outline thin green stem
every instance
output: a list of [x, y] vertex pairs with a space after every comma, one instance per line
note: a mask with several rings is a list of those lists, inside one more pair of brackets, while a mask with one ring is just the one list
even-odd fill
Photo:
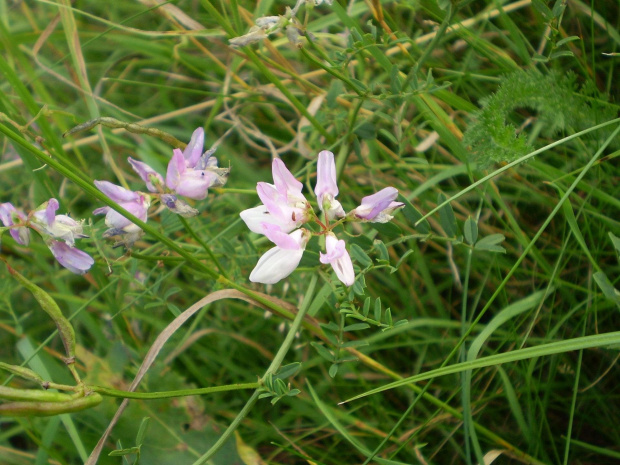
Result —
[[211, 260], [216, 266], [220, 272], [225, 278], [230, 279], [226, 272], [224, 268], [216, 257], [213, 253], [211, 249], [208, 245], [194, 230], [189, 223], [185, 217], [179, 216], [180, 221], [184, 226], [187, 231], [203, 248]]
[[[285, 339], [270, 365], [261, 379], [261, 384], [269, 374], [275, 374], [288, 352], [300, 328], [311, 302], [318, 277], [315, 273], [312, 278], [302, 304], [293, 321]], [[233, 421], [212, 447], [196, 461], [192, 465], [201, 465], [207, 462], [226, 442], [232, 435], [239, 425], [251, 410], [256, 402], [261, 391], [257, 388], [253, 394]]]
[[143, 393], [119, 390], [100, 386], [87, 386], [87, 389], [99, 393], [104, 396], [135, 399], [160, 399], [191, 396], [196, 395], [202, 395], [221, 392], [250, 389], [256, 389], [261, 385], [257, 382], [249, 383], [235, 384], [203, 388]]

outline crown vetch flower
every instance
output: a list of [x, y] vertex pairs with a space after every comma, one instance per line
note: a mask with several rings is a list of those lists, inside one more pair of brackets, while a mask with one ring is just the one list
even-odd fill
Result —
[[321, 211], [324, 211], [328, 219], [331, 220], [337, 217], [344, 217], [345, 213], [339, 201], [335, 199], [339, 192], [336, 177], [336, 169], [333, 152], [327, 151], [321, 151], [318, 156], [317, 169], [317, 182], [315, 188], [315, 193]]
[[[10, 227], [20, 223], [24, 223], [27, 221], [27, 217], [24, 212], [15, 208], [12, 204], [7, 202], [0, 204], [0, 220], [5, 227]], [[27, 246], [30, 240], [30, 230], [26, 227], [15, 227], [8, 230], [15, 241], [20, 244]]]
[[353, 285], [355, 278], [355, 274], [350, 256], [345, 247], [345, 240], [338, 240], [336, 236], [330, 232], [326, 234], [326, 254], [321, 253], [319, 258], [321, 263], [331, 265], [340, 281], [347, 286]]
[[307, 242], [311, 234], [305, 229], [298, 229], [289, 234], [284, 233], [277, 226], [269, 225], [266, 229], [266, 236], [276, 244], [276, 247], [272, 248], [262, 255], [249, 277], [250, 281], [266, 284], [274, 284], [288, 276], [297, 268], [302, 257]]
[[76, 221], [66, 215], [55, 215], [56, 210], [60, 207], [56, 198], [52, 198], [41, 205], [27, 217], [23, 212], [16, 210], [10, 203], [0, 204], [0, 218], [5, 226], [11, 226], [15, 224], [15, 218], [25, 225], [10, 230], [16, 241], [23, 245], [28, 245], [30, 237], [28, 228], [32, 228], [40, 234], [54, 256], [60, 264], [76, 274], [85, 274], [94, 263], [94, 259], [86, 253], [74, 247], [76, 239], [89, 237], [83, 234], [82, 221]]
[[158, 192], [160, 189], [157, 188], [157, 186], [163, 186], [164, 182], [162, 176], [146, 163], [128, 157], [128, 161], [134, 170], [141, 178], [145, 182], [147, 189], [151, 192]]
[[[94, 181], [96, 187], [108, 197], [133, 215], [145, 222], [147, 221], [147, 210], [150, 204], [150, 198], [146, 195], [136, 192], [131, 191], [106, 181], [99, 181]], [[129, 220], [108, 206], [97, 208], [93, 212], [95, 215], [106, 214], [105, 223], [110, 228], [118, 229], [129, 232], [141, 229]]]
[[398, 190], [393, 187], [387, 187], [372, 195], [364, 197], [360, 206], [359, 206], [350, 213], [360, 219], [370, 222], [386, 223], [393, 218], [392, 213], [401, 208], [404, 207], [404, 203], [394, 201], [398, 194]]
[[150, 192], [157, 192], [168, 196], [162, 203], [174, 212], [183, 216], [193, 216], [199, 212], [176, 198], [175, 194], [197, 200], [205, 199], [209, 188], [226, 184], [229, 168], [218, 168], [217, 158], [213, 157], [214, 148], [202, 153], [205, 138], [203, 128], [197, 128], [193, 133], [190, 141], [185, 150], [175, 149], [173, 155], [168, 164], [165, 182], [162, 176], [146, 163], [128, 157], [128, 161], [134, 170], [145, 183]]
[[76, 239], [89, 237], [83, 233], [83, 220], [78, 222], [66, 215], [56, 215], [55, 213], [59, 207], [59, 203], [55, 198], [51, 198], [50, 200], [44, 203], [36, 209], [32, 216], [31, 226], [40, 233], [65, 242], [68, 246], [73, 247]]
[[274, 159], [272, 165], [274, 184], [263, 182], [257, 183], [257, 192], [264, 205], [242, 211], [240, 215], [250, 230], [260, 234], [265, 234], [265, 230], [270, 224], [279, 227], [285, 234], [299, 227], [309, 219], [309, 205], [302, 192], [303, 185], [293, 176], [280, 159]]
[[[112, 200], [139, 219], [145, 222], [147, 221], [147, 211], [150, 204], [150, 196], [138, 192], [134, 192], [113, 184], [107, 181], [94, 181], [96, 187]], [[143, 234], [141, 228], [108, 206], [97, 208], [92, 212], [96, 215], [101, 214], [106, 214], [105, 222], [109, 229], [104, 233], [103, 237], [106, 238], [117, 236], [121, 238], [115, 245], [124, 245], [130, 248]]]

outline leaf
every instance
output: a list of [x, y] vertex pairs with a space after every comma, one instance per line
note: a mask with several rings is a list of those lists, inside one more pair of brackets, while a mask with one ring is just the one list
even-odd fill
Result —
[[382, 299], [378, 298], [375, 300], [374, 309], [374, 319], [378, 322], [382, 321], [381, 320], [382, 309], [381, 308], [381, 300]]
[[603, 271], [599, 271], [595, 273], [592, 276], [607, 299], [614, 302], [618, 305], [620, 305], [620, 294], [613, 286]]
[[414, 253], [415, 252], [411, 249], [409, 249], [403, 254], [397, 263], [394, 268], [395, 268], [394, 271], [397, 271], [398, 268], [400, 268], [401, 264], [406, 260], [408, 256]]
[[365, 317], [367, 317], [369, 313], [370, 308], [370, 304], [371, 300], [370, 297], [367, 297], [364, 302], [363, 308], [362, 312]]
[[112, 457], [115, 456], [125, 456], [131, 454], [136, 454], [140, 451], [140, 447], [130, 447], [132, 448], [128, 448], [111, 451], [111, 452], [107, 455]]
[[332, 364], [329, 369], [329, 375], [331, 378], [335, 378], [339, 368], [339, 365], [337, 364]]
[[379, 253], [380, 259], [384, 261], [389, 262], [389, 256], [387, 248], [384, 243], [380, 240], [375, 240], [374, 242], [374, 246], [377, 250]]
[[318, 354], [326, 360], [332, 362], [336, 359], [335, 358], [331, 351], [329, 350], [321, 344], [320, 344], [316, 342], [311, 342], [312, 348], [313, 346], [318, 353]]
[[501, 234], [494, 234], [481, 238], [475, 245], [475, 250], [484, 250], [492, 252], [505, 253], [506, 251], [504, 248], [498, 245], [504, 241], [505, 237]]
[[[448, 237], [455, 237], [457, 233], [458, 229], [454, 213], [450, 204], [446, 204], [439, 210], [440, 218], [440, 223], [445, 232]], [[438, 205], [441, 204], [447, 200], [447, 197], [443, 193], [439, 193], [437, 203]]]
[[281, 379], [286, 379], [293, 376], [299, 372], [301, 368], [301, 363], [297, 362], [293, 362], [295, 363], [288, 364], [280, 368], [275, 376], [276, 378]]
[[620, 239], [611, 232], [608, 233], [608, 234], [617, 252], [620, 254]]
[[563, 39], [562, 39], [556, 43], [556, 47], [559, 47], [565, 44], [566, 43], [577, 40], [581, 40], [581, 38], [577, 36], [570, 36]]
[[470, 245], [474, 245], [476, 243], [478, 235], [478, 229], [477, 222], [469, 216], [464, 225], [464, 235], [465, 239]]
[[351, 256], [359, 263], [366, 268], [372, 264], [372, 261], [368, 255], [364, 251], [361, 247], [356, 244], [352, 244], [350, 248]]
[[136, 436], [136, 444], [139, 448], [143, 443], [149, 423], [150, 417], [144, 417], [142, 420]]
[[343, 330], [348, 332], [361, 330], [366, 329], [370, 327], [371, 326], [366, 323], [356, 323], [344, 327]]
[[249, 446], [242, 440], [241, 436], [238, 431], [234, 431], [237, 452], [240, 458], [244, 465], [264, 465], [264, 462], [256, 450]]

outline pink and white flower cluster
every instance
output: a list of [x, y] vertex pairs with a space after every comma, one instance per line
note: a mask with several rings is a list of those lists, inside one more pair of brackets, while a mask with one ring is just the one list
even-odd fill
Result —
[[[190, 141], [184, 151], [174, 148], [173, 155], [168, 164], [165, 182], [159, 173], [147, 164], [129, 157], [128, 161], [134, 170], [146, 184], [147, 189], [151, 194], [131, 191], [106, 181], [95, 181], [95, 186], [112, 200], [142, 221], [147, 222], [147, 212], [151, 202], [151, 197], [158, 197], [163, 205], [175, 213], [185, 217], [195, 216], [199, 212], [177, 196], [198, 200], [206, 198], [209, 188], [221, 186], [226, 183], [229, 169], [217, 168], [218, 160], [212, 156], [214, 149], [203, 152], [205, 134], [203, 128], [198, 128], [193, 133]], [[104, 237], [120, 236], [119, 243], [130, 247], [143, 233], [139, 227], [108, 206], [95, 209], [93, 214], [106, 214], [105, 222], [109, 229], [104, 233]]]
[[0, 204], [0, 220], [16, 242], [25, 246], [29, 245], [31, 228], [40, 234], [56, 259], [62, 266], [77, 274], [85, 274], [95, 262], [91, 256], [75, 247], [75, 240], [88, 237], [83, 234], [82, 221], [77, 221], [66, 215], [55, 215], [56, 210], [60, 207], [56, 198], [51, 198], [28, 215], [17, 209], [10, 203]]
[[[375, 194], [363, 198], [361, 205], [347, 214], [336, 197], [339, 192], [336, 177], [336, 169], [333, 152], [321, 151], [318, 156], [317, 169], [317, 182], [314, 190], [319, 206], [325, 217], [325, 224], [319, 220], [302, 193], [303, 184], [296, 179], [280, 159], [273, 159], [272, 170], [274, 184], [259, 182], [257, 186], [257, 193], [263, 204], [240, 213], [241, 217], [251, 231], [264, 235], [276, 245], [262, 256], [250, 275], [250, 281], [267, 284], [274, 284], [291, 274], [298, 266], [307, 243], [313, 234], [325, 236], [325, 253], [320, 253], [320, 263], [330, 264], [341, 282], [347, 286], [351, 286], [355, 280], [353, 265], [344, 240], [339, 240], [332, 231], [335, 226], [345, 221], [386, 222], [393, 218], [392, 214], [405, 205], [395, 201], [399, 191], [392, 187], [388, 187]], [[315, 233], [300, 227], [312, 219], [321, 227], [321, 232]], [[337, 221], [330, 225], [331, 220]]]

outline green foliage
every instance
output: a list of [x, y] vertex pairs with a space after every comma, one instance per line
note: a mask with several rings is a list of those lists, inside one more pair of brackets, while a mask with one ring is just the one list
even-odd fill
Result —
[[[515, 123], [516, 110], [533, 110], [536, 123], [544, 137], [550, 137], [563, 132], [576, 132], [614, 118], [615, 114], [613, 107], [608, 106], [600, 93], [593, 95], [591, 87], [584, 86], [578, 91], [573, 72], [564, 74], [556, 70], [545, 74], [533, 68], [525, 70], [519, 70], [503, 77], [497, 91], [491, 96], [481, 100], [482, 109], [473, 113], [471, 121], [464, 135], [464, 142], [469, 148], [472, 159], [482, 168], [498, 162], [511, 162], [533, 151], [536, 144], [522, 126], [530, 126], [529, 122]], [[610, 132], [597, 133], [595, 140], [602, 141]]]
[[[294, 31], [276, 30], [244, 47], [230, 47], [228, 39], [245, 35], [259, 18], [286, 14], [296, 1], [176, 1], [154, 6], [156, 2], [0, 2], [0, 200], [26, 210], [55, 196], [64, 214], [85, 221], [84, 249], [97, 261], [88, 274], [77, 277], [59, 266], [39, 238], [24, 247], [0, 224], [0, 256], [30, 282], [21, 284], [0, 266], [0, 410], [29, 417], [3, 416], [0, 464], [84, 463], [111, 423], [119, 405], [156, 340], [169, 336], [105, 441], [98, 465], [161, 464], [312, 463], [330, 465], [354, 463], [485, 463], [495, 453], [499, 462], [546, 464], [610, 462], [620, 444], [617, 357], [620, 274], [620, 185], [618, 181], [618, 121], [592, 129], [617, 117], [617, 52], [620, 42], [617, 2], [547, 1], [520, 2], [424, 1], [301, 3]], [[329, 220], [352, 259], [356, 281], [346, 288], [318, 255], [325, 252], [320, 235], [309, 241], [298, 269], [282, 282], [267, 286], [248, 281], [249, 273], [272, 243], [247, 229], [238, 212], [259, 205], [256, 182], [271, 182], [271, 159], [280, 157], [304, 186], [303, 194], [315, 206], [316, 154], [323, 149], [335, 153], [340, 202], [347, 212], [387, 185], [397, 188], [403, 207], [388, 224]], [[221, 168], [230, 170], [229, 182], [190, 205], [201, 213], [185, 222], [169, 212], [157, 213], [155, 197], [141, 238], [130, 251], [112, 247], [102, 236], [106, 221], [92, 210], [109, 204], [92, 183], [103, 179], [145, 192], [144, 183], [128, 165], [128, 155], [165, 173], [173, 147], [181, 147], [197, 127], [204, 127], [207, 146], [217, 145]], [[55, 321], [40, 311], [53, 300], [73, 329], [78, 385], [68, 368]], [[480, 177], [479, 170], [545, 148], [528, 163]], [[203, 298], [221, 297], [198, 310], [172, 334], [168, 325]], [[102, 390], [82, 398], [82, 386]], [[451, 202], [430, 213], [445, 198]], [[75, 126], [84, 131], [62, 135]]]

